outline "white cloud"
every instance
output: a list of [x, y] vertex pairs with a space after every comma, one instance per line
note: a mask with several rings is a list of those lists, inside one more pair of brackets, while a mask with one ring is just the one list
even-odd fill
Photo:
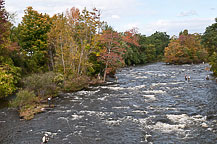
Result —
[[[134, 27], [138, 27], [140, 33], [144, 34], [149, 35], [157, 31], [164, 31], [171, 35], [178, 34], [181, 30], [185, 29], [189, 29], [189, 32], [203, 32], [207, 26], [214, 22], [214, 18], [207, 18], [189, 19], [196, 15], [199, 16], [196, 11], [201, 12], [196, 8], [191, 8], [196, 10], [183, 11], [179, 9], [180, 13], [177, 15], [180, 17], [174, 16], [174, 10], [170, 12], [170, 9], [164, 11], [156, 6], [157, 2], [153, 2], [155, 5], [149, 5], [149, 2], [140, 0], [16, 0], [14, 3], [14, 0], [5, 0], [6, 4], [6, 9], [11, 12], [17, 12], [18, 18], [17, 23], [20, 22], [25, 10], [27, 6], [32, 6], [36, 10], [40, 12], [49, 14], [52, 16], [53, 14], [65, 12], [67, 8], [75, 7], [81, 9], [85, 7], [89, 10], [95, 7], [101, 11], [101, 20], [108, 22], [109, 25], [113, 26], [115, 30], [122, 31], [122, 32], [130, 29]], [[213, 13], [216, 11], [216, 8], [212, 8], [212, 4], [209, 8], [211, 8], [209, 11]], [[207, 17], [212, 17], [215, 15], [207, 15]], [[165, 17], [169, 19], [161, 19]]]
[[112, 15], [111, 18], [116, 19], [120, 19], [120, 16], [118, 15]]
[[174, 20], [166, 20], [164, 19], [153, 22], [143, 26], [144, 27], [140, 28], [141, 32], [148, 35], [152, 34], [156, 31], [166, 32], [171, 35], [178, 35], [180, 31], [185, 30], [183, 29], [188, 29], [190, 33], [203, 33], [205, 30], [205, 28], [213, 23], [214, 23], [214, 18], [198, 18], [196, 19], [192, 19]]
[[10, 12], [16, 12], [18, 16], [19, 22], [21, 21], [21, 17], [24, 15], [24, 11], [26, 7], [31, 6], [36, 10], [43, 13], [47, 13], [51, 15], [58, 13], [60, 13], [65, 12], [67, 8], [70, 8], [75, 7], [81, 9], [85, 7], [89, 10], [96, 7], [97, 9], [101, 10], [102, 18], [102, 20], [111, 20], [118, 19], [123, 15], [132, 15], [131, 11], [135, 10], [137, 2], [134, 0], [16, 0], [16, 4], [15, 5], [14, 0], [6, 0], [6, 9]]
[[195, 10], [192, 10], [188, 11], [184, 11], [177, 15], [180, 17], [182, 17], [191, 16], [198, 15], [196, 11]]

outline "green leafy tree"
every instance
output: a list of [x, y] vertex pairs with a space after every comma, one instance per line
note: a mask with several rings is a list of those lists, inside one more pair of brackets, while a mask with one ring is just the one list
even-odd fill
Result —
[[207, 27], [206, 30], [202, 36], [202, 43], [206, 48], [208, 51], [210, 57], [213, 53], [213, 52], [217, 52], [217, 17], [215, 20], [215, 23], [210, 26]]
[[50, 29], [51, 24], [50, 21], [50, 17], [46, 14], [41, 14], [34, 10], [33, 9], [32, 7], [28, 7], [24, 12], [25, 12], [25, 14], [22, 20], [21, 24], [18, 25], [18, 38], [19, 44], [21, 47], [21, 51], [24, 55], [26, 58], [26, 65], [29, 71], [31, 72], [46, 71], [48, 68], [49, 59], [48, 58], [47, 34], [47, 33]]
[[156, 50], [156, 54], [158, 57], [162, 57], [164, 54], [164, 49], [168, 46], [169, 42], [170, 38], [169, 40], [169, 35], [166, 34], [166, 32], [156, 32], [149, 37], [150, 38], [150, 42], [153, 46], [154, 44], [154, 46]]
[[216, 77], [217, 75], [217, 52], [214, 52], [210, 58], [210, 65], [212, 66], [211, 69]]
[[209, 59], [211, 66], [211, 70], [215, 73], [213, 74], [217, 75], [217, 17], [215, 20], [215, 23], [208, 27], [207, 27], [205, 32], [202, 36], [202, 43], [206, 48], [209, 54]]

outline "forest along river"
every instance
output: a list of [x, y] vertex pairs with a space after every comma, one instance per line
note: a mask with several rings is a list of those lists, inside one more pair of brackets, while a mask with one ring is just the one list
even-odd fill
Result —
[[[40, 114], [36, 115], [34, 119], [29, 121], [20, 121], [16, 112], [6, 108], [0, 109], [0, 144], [39, 144], [44, 133], [48, 132], [50, 139], [48, 143], [53, 144], [132, 144], [144, 143], [165, 144], [171, 143], [182, 144], [190, 143], [193, 144], [199, 143], [204, 144], [217, 144], [217, 84], [213, 78], [206, 80], [205, 77], [212, 72], [204, 70], [207, 64], [193, 65], [183, 65], [179, 66], [173, 65], [166, 65], [163, 63], [150, 64], [150, 65], [128, 68], [124, 68], [116, 74], [118, 81], [105, 86], [90, 87], [90, 89], [72, 93], [67, 93], [52, 101], [56, 104], [55, 108]], [[185, 74], [190, 75], [191, 79], [188, 83], [184, 77]]]

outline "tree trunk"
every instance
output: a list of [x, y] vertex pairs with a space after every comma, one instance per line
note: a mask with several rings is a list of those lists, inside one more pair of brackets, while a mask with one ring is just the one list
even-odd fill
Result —
[[65, 70], [65, 65], [63, 52], [63, 46], [61, 42], [61, 55], [62, 63], [64, 71], [64, 75], [66, 71]]
[[78, 69], [78, 76], [80, 74], [81, 64], [81, 62], [83, 54], [84, 48], [82, 40], [81, 41], [82, 46], [81, 44], [82, 49], [80, 55]]
[[106, 65], [104, 72], [103, 82], [105, 82], [107, 73], [108, 62], [107, 60]]

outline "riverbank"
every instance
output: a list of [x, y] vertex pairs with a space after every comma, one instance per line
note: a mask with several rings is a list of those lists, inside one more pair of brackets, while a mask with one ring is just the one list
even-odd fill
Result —
[[[29, 95], [30, 91], [24, 91], [21, 95], [22, 98], [19, 98], [16, 101], [16, 99], [10, 102], [9, 106], [16, 107], [20, 118], [25, 120], [29, 120], [33, 119], [36, 114], [44, 112], [49, 109], [51, 109], [56, 106], [52, 104], [52, 99], [59, 96], [60, 94], [68, 92], [72, 93], [73, 92], [79, 91], [83, 89], [85, 89], [92, 85], [98, 85], [103, 83], [103, 81], [102, 80], [91, 77], [79, 77], [74, 79], [70, 81], [65, 81], [62, 88], [55, 87], [57, 88], [51, 90], [55, 91], [57, 92], [51, 93], [48, 95], [42, 96], [44, 97], [34, 96], [26, 96], [24, 95]], [[28, 102], [24, 103], [22, 102], [23, 100], [22, 99], [26, 100]], [[46, 90], [45, 91], [47, 90], [46, 88], [42, 91]], [[18, 98], [19, 96], [19, 94], [18, 92]]]

